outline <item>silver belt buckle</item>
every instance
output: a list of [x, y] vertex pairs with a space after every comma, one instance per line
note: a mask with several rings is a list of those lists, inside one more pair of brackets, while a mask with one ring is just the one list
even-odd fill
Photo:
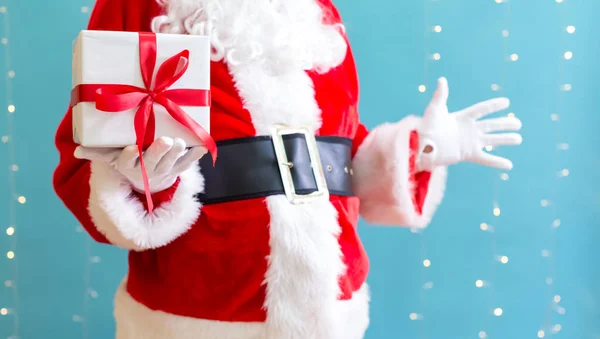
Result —
[[[313, 202], [317, 200], [329, 200], [329, 193], [315, 137], [308, 128], [292, 128], [282, 125], [277, 125], [272, 128], [272, 139], [283, 185], [286, 196], [290, 202], [295, 205], [303, 204]], [[283, 135], [300, 134], [304, 136], [306, 141], [312, 170], [314, 175], [317, 187], [317, 191], [304, 195], [297, 194], [290, 169], [295, 165], [288, 160], [283, 139]]]

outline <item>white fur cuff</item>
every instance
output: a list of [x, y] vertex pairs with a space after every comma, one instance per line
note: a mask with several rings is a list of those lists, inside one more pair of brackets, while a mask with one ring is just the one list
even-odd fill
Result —
[[136, 197], [132, 196], [131, 186], [123, 176], [106, 164], [92, 161], [91, 168], [89, 210], [92, 220], [100, 232], [113, 244], [117, 246], [135, 250], [144, 250], [164, 246], [186, 232], [197, 219], [199, 215], [201, 204], [194, 198], [195, 194], [202, 191], [204, 187], [204, 181], [196, 165], [194, 166], [180, 176], [180, 183], [171, 201], [164, 202], [149, 215], [143, 205]]
[[361, 200], [361, 216], [369, 223], [384, 225], [394, 225], [418, 228], [427, 226], [443, 196], [446, 180], [446, 167], [436, 168], [431, 174], [426, 191], [426, 196], [421, 211], [415, 203], [415, 193], [417, 188], [422, 189], [422, 187], [416, 187], [414, 166], [410, 165], [410, 158], [417, 149], [411, 149], [410, 140], [411, 132], [417, 129], [421, 118], [410, 116], [394, 124], [384, 124], [371, 131], [359, 149], [353, 162], [354, 168], [354, 189], [357, 195]]

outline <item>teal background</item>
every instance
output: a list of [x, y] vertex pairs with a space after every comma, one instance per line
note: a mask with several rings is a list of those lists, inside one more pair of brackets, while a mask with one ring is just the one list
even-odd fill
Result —
[[[388, 0], [366, 1], [338, 0], [357, 60], [362, 88], [361, 117], [370, 128], [386, 121], [395, 121], [410, 113], [421, 114], [430, 97], [437, 76], [446, 75], [450, 84], [450, 110], [457, 110], [481, 100], [500, 95], [512, 98], [511, 110], [524, 122], [522, 147], [497, 150], [514, 161], [515, 167], [503, 181], [502, 172], [465, 163], [451, 168], [445, 199], [429, 229], [419, 234], [406, 229], [361, 226], [361, 233], [371, 258], [372, 322], [367, 339], [463, 339], [483, 337], [525, 339], [541, 336], [574, 339], [600, 339], [600, 250], [597, 244], [600, 239], [600, 137], [599, 75], [600, 37], [596, 20], [600, 2], [593, 0], [505, 0], [500, 5], [493, 0]], [[1, 69], [0, 96], [0, 136], [11, 134], [7, 143], [0, 142], [0, 307], [11, 311], [0, 319], [0, 339], [16, 335], [20, 338], [104, 339], [113, 337], [112, 296], [126, 269], [125, 251], [93, 243], [54, 195], [50, 178], [57, 161], [52, 137], [66, 107], [70, 88], [71, 41], [88, 21], [90, 0], [41, 1], [0, 0], [8, 12], [0, 14], [0, 35], [10, 42], [0, 46]], [[9, 181], [11, 147], [18, 167]], [[493, 226], [494, 233], [480, 230], [481, 222]], [[11, 224], [17, 229], [12, 237], [3, 230]], [[566, 25], [575, 25], [576, 34], [566, 34]], [[566, 50], [573, 52], [573, 60], [561, 58]], [[10, 103], [17, 108], [11, 116], [5, 109]], [[7, 260], [6, 251], [14, 250], [16, 259]], [[562, 84], [572, 84], [572, 91], [560, 91]], [[492, 215], [495, 205], [502, 209], [499, 217]], [[17, 203], [16, 196], [26, 196], [26, 204]], [[443, 26], [440, 34], [432, 31], [434, 24]], [[516, 63], [508, 59], [513, 52], [519, 55]], [[417, 89], [421, 83], [429, 88], [422, 94]], [[486, 282], [481, 289], [475, 285], [478, 278]], [[432, 60], [431, 54], [440, 52], [441, 60]], [[504, 311], [500, 317], [492, 313], [497, 307]], [[491, 84], [499, 84], [500, 91], [491, 91]], [[508, 256], [507, 265], [499, 261], [500, 256]], [[560, 228], [553, 227], [554, 219], [560, 219]], [[14, 79], [7, 76], [11, 69], [16, 73]], [[568, 168], [569, 176], [558, 174]], [[509, 31], [508, 37], [501, 36], [504, 29]], [[11, 133], [7, 118], [13, 120]], [[425, 258], [432, 266], [424, 267]]]

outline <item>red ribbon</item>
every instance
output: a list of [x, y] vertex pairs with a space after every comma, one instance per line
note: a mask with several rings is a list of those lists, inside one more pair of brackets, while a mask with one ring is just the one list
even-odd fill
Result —
[[175, 120], [190, 130], [201, 139], [213, 159], [213, 165], [217, 155], [217, 148], [215, 142], [205, 129], [187, 115], [179, 106], [210, 106], [210, 91], [194, 89], [167, 89], [172, 85], [186, 72], [189, 65], [189, 51], [185, 50], [169, 58], [159, 67], [153, 89], [151, 85], [156, 63], [157, 51], [156, 35], [152, 33], [139, 33], [139, 46], [140, 64], [144, 87], [116, 84], [84, 84], [76, 86], [73, 90], [71, 96], [71, 108], [82, 102], [95, 102], [98, 110], [108, 112], [121, 112], [138, 107], [134, 119], [134, 125], [145, 192], [149, 213], [153, 212], [153, 206], [146, 169], [142, 155], [144, 149], [154, 141], [155, 135], [155, 117], [153, 103], [161, 104]]

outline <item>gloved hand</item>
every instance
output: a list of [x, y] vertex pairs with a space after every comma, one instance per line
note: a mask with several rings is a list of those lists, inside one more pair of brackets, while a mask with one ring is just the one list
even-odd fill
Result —
[[[205, 147], [196, 147], [186, 150], [186, 145], [183, 140], [163, 137], [156, 140], [148, 147], [143, 156], [149, 181], [151, 193], [160, 192], [172, 186], [180, 174], [188, 169], [208, 152]], [[108, 164], [125, 177], [131, 184], [134, 190], [144, 193], [144, 187], [137, 146], [133, 145], [122, 149], [96, 148], [77, 147], [74, 154], [76, 158], [103, 162]]]
[[419, 151], [417, 163], [418, 170], [430, 170], [439, 166], [446, 166], [466, 161], [506, 170], [511, 170], [513, 166], [510, 160], [487, 153], [483, 150], [485, 146], [518, 145], [523, 141], [521, 135], [517, 133], [490, 134], [490, 132], [509, 131], [518, 131], [521, 127], [521, 121], [513, 117], [503, 117], [484, 120], [477, 120], [483, 117], [509, 107], [509, 100], [505, 98], [497, 98], [481, 102], [455, 113], [449, 113], [447, 108], [448, 90], [448, 84], [446, 78], [439, 78], [438, 87], [423, 117], [419, 130]]

